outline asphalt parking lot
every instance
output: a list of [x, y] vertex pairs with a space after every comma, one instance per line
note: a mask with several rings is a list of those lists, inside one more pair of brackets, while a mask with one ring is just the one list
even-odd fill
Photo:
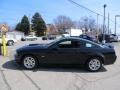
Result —
[[0, 90], [120, 90], [120, 50], [120, 43], [113, 43], [117, 56], [117, 61], [112, 65], [106, 66], [99, 72], [92, 73], [84, 70], [85, 69], [79, 68], [61, 68], [55, 67], [53, 68], [41, 67], [36, 70], [25, 70], [17, 65], [13, 63], [13, 57], [15, 50], [21, 46], [27, 45], [30, 43], [47, 43], [51, 41], [42, 41], [41, 38], [36, 41], [30, 41], [20, 42], [22, 41], [17, 42], [14, 46], [10, 46], [6, 48], [10, 51], [8, 51], [9, 56], [5, 58], [1, 56], [0, 57]]

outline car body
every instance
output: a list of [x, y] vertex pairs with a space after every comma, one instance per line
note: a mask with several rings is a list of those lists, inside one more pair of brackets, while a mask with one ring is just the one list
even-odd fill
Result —
[[24, 36], [20, 39], [23, 41], [30, 40], [32, 41], [37, 40], [37, 37], [33, 35], [29, 35], [28, 36]]
[[[17, 40], [13, 38], [10, 38], [6, 37], [6, 44], [9, 46], [15, 45], [13, 44], [17, 42]], [[0, 37], [0, 44], [2, 44], [2, 37]]]
[[87, 34], [83, 34], [78, 37], [89, 40], [95, 42], [97, 42], [97, 38], [95, 36], [85, 35]]
[[[66, 37], [68, 38], [64, 38], [58, 39], [48, 44], [33, 44], [26, 46], [23, 47], [16, 50], [15, 61], [18, 63], [22, 64], [25, 68], [30, 69], [32, 69], [36, 67], [41, 64], [65, 64], [72, 65], [70, 64], [81, 65], [85, 65], [86, 69], [92, 71], [97, 71], [101, 69], [102, 65], [102, 64], [107, 65], [112, 64], [114, 63], [116, 59], [116, 55], [114, 49], [115, 48], [111, 48], [105, 45], [101, 45], [90, 41], [88, 40], [83, 39], [74, 37]], [[96, 66], [94, 65], [99, 64]], [[33, 67], [30, 66], [34, 65], [33, 66]]]

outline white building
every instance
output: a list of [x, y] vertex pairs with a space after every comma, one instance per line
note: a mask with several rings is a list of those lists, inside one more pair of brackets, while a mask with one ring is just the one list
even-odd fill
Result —
[[7, 38], [13, 38], [17, 40], [21, 40], [21, 39], [24, 35], [24, 33], [17, 31], [10, 31], [12, 32], [7, 32], [6, 35]]

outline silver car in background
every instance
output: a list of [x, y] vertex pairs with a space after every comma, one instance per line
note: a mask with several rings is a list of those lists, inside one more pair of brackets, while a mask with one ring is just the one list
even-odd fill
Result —
[[118, 41], [120, 41], [120, 35], [118, 35]]
[[118, 42], [118, 36], [115, 34], [110, 34], [110, 41], [113, 42]]

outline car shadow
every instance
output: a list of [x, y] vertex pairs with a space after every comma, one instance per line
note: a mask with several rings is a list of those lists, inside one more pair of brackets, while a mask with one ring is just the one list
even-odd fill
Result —
[[[80, 73], [92, 73], [86, 70], [85, 69], [83, 66], [73, 65], [41, 65], [37, 68], [32, 70], [29, 70], [35, 72], [40, 71], [55, 72], [65, 72]], [[11, 60], [7, 62], [2, 65], [3, 68], [13, 70], [19, 70], [22, 71], [20, 70], [29, 71], [27, 70], [25, 69], [21, 66], [15, 63], [14, 60]], [[107, 70], [103, 67], [99, 72], [95, 72], [97, 73], [102, 72], [106, 72]]]

